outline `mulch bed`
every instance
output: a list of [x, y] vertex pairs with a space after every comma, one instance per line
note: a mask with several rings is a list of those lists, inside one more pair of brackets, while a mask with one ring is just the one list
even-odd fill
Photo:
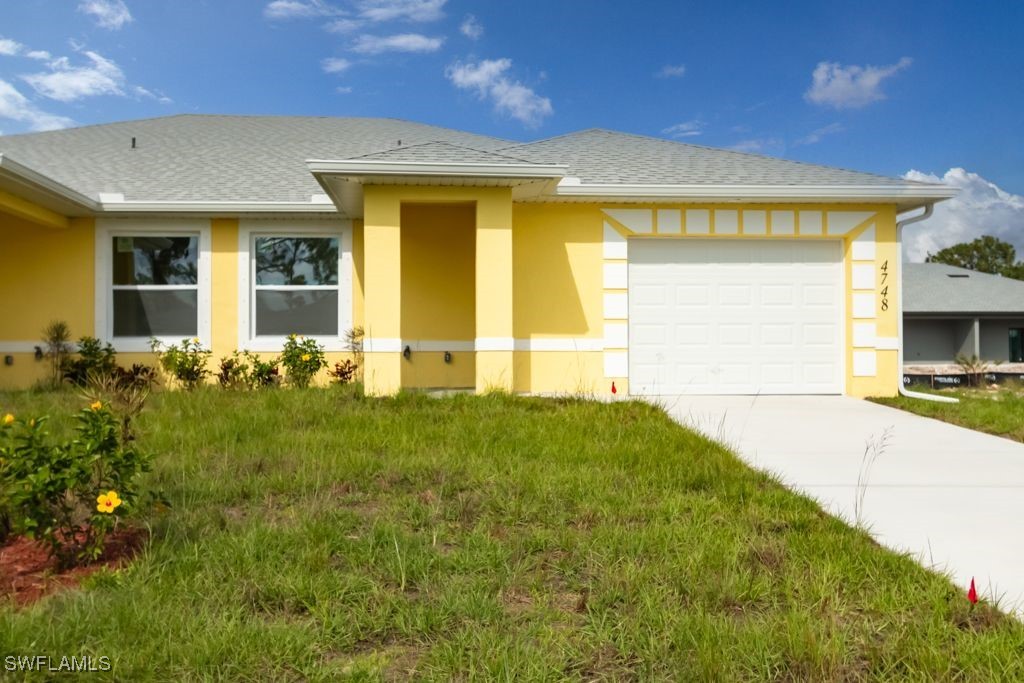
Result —
[[86, 577], [103, 568], [115, 568], [125, 565], [143, 547], [147, 533], [145, 529], [123, 528], [109, 534], [102, 555], [92, 563], [65, 570], [59, 570], [55, 559], [50, 556], [45, 544], [23, 537], [10, 539], [0, 547], [0, 600], [11, 599], [15, 605], [22, 607], [33, 603], [45, 596], [63, 588], [76, 586]]

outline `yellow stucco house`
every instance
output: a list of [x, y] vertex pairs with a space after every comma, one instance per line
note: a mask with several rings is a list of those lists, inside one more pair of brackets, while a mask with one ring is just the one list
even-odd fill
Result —
[[147, 340], [198, 337], [218, 358], [238, 349], [274, 353], [289, 332], [315, 337], [333, 354], [344, 355], [346, 330], [364, 328], [366, 390], [381, 395], [406, 387], [499, 388], [519, 392], [577, 392], [652, 395], [684, 393], [893, 395], [899, 380], [899, 215], [952, 196], [946, 187], [602, 130], [587, 130], [527, 144], [396, 120], [347, 118], [175, 116], [0, 138], [0, 387], [26, 387], [43, 375], [44, 364], [33, 357], [43, 327], [54, 318], [67, 321], [76, 336], [89, 334], [114, 343], [122, 363], [151, 362]]

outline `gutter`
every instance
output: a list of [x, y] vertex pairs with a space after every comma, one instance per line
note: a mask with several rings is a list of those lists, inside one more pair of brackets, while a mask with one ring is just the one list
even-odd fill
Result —
[[903, 220], [896, 223], [897, 275], [897, 281], [899, 285], [897, 294], [898, 348], [899, 394], [905, 397], [943, 403], [959, 403], [959, 400], [955, 398], [911, 391], [905, 388], [903, 382], [904, 353], [903, 289], [902, 266], [902, 231], [905, 226], [925, 220], [933, 215], [934, 203], [925, 205], [923, 213]]

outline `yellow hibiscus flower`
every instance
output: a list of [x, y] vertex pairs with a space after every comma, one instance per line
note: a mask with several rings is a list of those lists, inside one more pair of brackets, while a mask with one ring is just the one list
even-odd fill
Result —
[[102, 409], [103, 405], [101, 401], [98, 400], [90, 404], [90, 408], [93, 412], [98, 411]]
[[311, 355], [309, 354], [304, 354], [300, 357], [303, 362], [307, 362], [311, 359]]
[[113, 512], [122, 502], [116, 491], [111, 490], [104, 494], [100, 494], [97, 498], [97, 510], [101, 512], [109, 514]]
[[3, 418], [3, 423], [4, 425], [8, 425], [12, 424], [15, 420], [15, 418], [13, 414], [7, 413]]

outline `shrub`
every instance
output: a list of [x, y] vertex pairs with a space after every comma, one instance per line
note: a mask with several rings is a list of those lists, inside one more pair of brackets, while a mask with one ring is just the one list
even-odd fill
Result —
[[43, 331], [43, 353], [49, 361], [49, 376], [47, 384], [52, 388], [58, 388], [63, 380], [63, 372], [68, 360], [71, 349], [70, 338], [70, 331], [66, 323], [62, 321], [52, 321]]
[[345, 333], [345, 341], [348, 351], [352, 354], [356, 372], [353, 379], [361, 380], [364, 354], [364, 328], [357, 326], [352, 328]]
[[335, 363], [334, 367], [329, 371], [329, 376], [336, 382], [340, 384], [347, 384], [353, 381], [359, 366], [351, 360], [347, 359], [346, 360]]
[[119, 520], [132, 512], [137, 502], [139, 476], [150, 468], [150, 459], [121, 439], [119, 421], [104, 403], [96, 401], [77, 415], [76, 438], [62, 443], [53, 443], [45, 430], [46, 416], [25, 421], [7, 415], [0, 424], [0, 483], [11, 530], [46, 542], [52, 555], [65, 567], [95, 559], [101, 554], [107, 533], [114, 529]]
[[184, 388], [188, 390], [192, 390], [202, 383], [210, 374], [207, 364], [213, 352], [203, 348], [198, 338], [184, 339], [180, 344], [171, 344], [165, 349], [160, 341], [153, 338], [150, 343], [151, 348], [157, 356], [161, 368]]
[[323, 349], [315, 340], [292, 334], [288, 336], [279, 362], [286, 368], [286, 378], [289, 383], [300, 388], [307, 387], [317, 373], [327, 365]]
[[279, 382], [278, 362], [276, 358], [266, 361], [261, 360], [258, 356], [248, 351], [241, 352], [235, 351], [231, 356], [223, 357], [220, 361], [217, 376], [218, 381], [222, 387], [234, 389], [254, 389], [274, 386]]
[[115, 349], [108, 343], [102, 344], [96, 337], [84, 336], [77, 341], [77, 352], [78, 358], [70, 359], [65, 359], [62, 372], [64, 379], [79, 387], [84, 387], [87, 383], [90, 375], [109, 375], [117, 370]]

